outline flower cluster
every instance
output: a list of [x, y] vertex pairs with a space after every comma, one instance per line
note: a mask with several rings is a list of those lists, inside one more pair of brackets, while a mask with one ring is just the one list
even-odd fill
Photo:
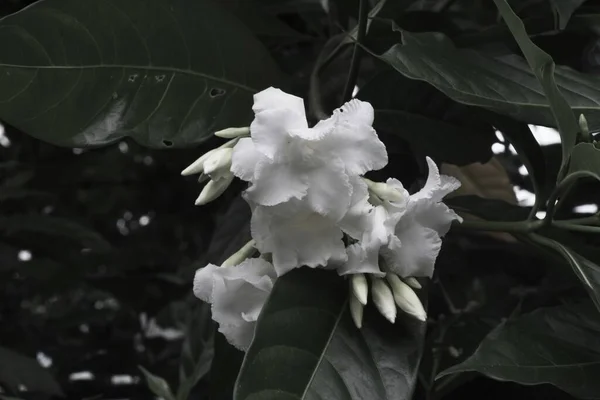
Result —
[[[254, 95], [254, 120], [249, 128], [230, 128], [215, 134], [231, 140], [204, 155], [183, 171], [183, 175], [201, 173], [200, 180], [209, 180], [195, 203], [199, 205], [212, 201], [225, 191], [235, 176], [250, 183], [243, 195], [252, 210], [251, 230], [252, 241], [220, 266], [211, 264], [197, 271], [194, 283], [195, 296], [212, 303], [213, 317], [229, 341], [242, 350], [249, 346], [258, 315], [276, 278], [300, 266], [334, 269], [341, 275], [347, 275], [351, 283], [350, 308], [356, 326], [361, 327], [363, 306], [367, 304], [370, 280], [372, 302], [389, 321], [395, 322], [396, 307], [424, 321], [426, 314], [413, 288], [421, 288], [415, 277], [431, 277], [441, 245], [441, 238], [448, 230], [452, 221], [461, 219], [440, 200], [459, 186], [457, 179], [441, 175], [435, 163], [428, 157], [429, 177], [420, 192], [410, 195], [397, 179], [388, 179], [385, 183], [371, 181], [363, 177], [366, 172], [383, 168], [388, 162], [387, 150], [373, 129], [374, 111], [371, 104], [354, 99], [337, 109], [330, 118], [308, 127], [303, 100], [272, 87]], [[261, 257], [248, 259], [258, 249]]]

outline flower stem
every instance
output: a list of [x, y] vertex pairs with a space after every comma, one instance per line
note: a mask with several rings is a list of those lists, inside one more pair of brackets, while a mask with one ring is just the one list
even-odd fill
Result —
[[350, 100], [357, 80], [361, 62], [362, 54], [362, 49], [360, 45], [363, 41], [366, 34], [368, 11], [367, 0], [359, 0], [358, 28], [356, 41], [354, 47], [350, 68], [343, 96], [342, 104]]

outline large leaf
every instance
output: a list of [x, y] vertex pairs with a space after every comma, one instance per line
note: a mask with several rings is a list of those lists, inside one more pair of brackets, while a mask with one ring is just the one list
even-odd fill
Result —
[[0, 386], [3, 386], [15, 392], [19, 391], [21, 386], [26, 387], [28, 392], [38, 392], [53, 395], [61, 396], [62, 392], [61, 388], [49, 372], [40, 366], [36, 360], [22, 355], [4, 347], [0, 347]]
[[194, 145], [207, 139], [216, 128], [250, 123], [252, 94], [278, 81], [278, 72], [266, 51], [243, 24], [213, 0], [87, 0], [45, 0], [0, 20], [0, 118], [37, 138], [61, 145], [82, 147], [106, 144], [129, 135], [146, 146], [161, 147]]
[[583, 176], [586, 176], [594, 178], [600, 181], [600, 150], [596, 148], [593, 144], [587, 143], [578, 143], [573, 149], [569, 169], [569, 174], [577, 173]]
[[492, 155], [491, 146], [496, 140], [492, 126], [473, 118], [472, 109], [449, 99], [441, 93], [423, 82], [408, 79], [392, 71], [381, 73], [362, 87], [357, 97], [371, 103], [375, 110], [375, 127], [379, 130], [387, 131], [407, 141], [415, 151], [432, 157], [441, 162], [463, 165], [475, 162], [486, 162]]
[[496, 329], [484, 339], [474, 354], [464, 362], [443, 372], [440, 376], [467, 371], [476, 371], [495, 379], [512, 381], [528, 385], [550, 383], [578, 397], [589, 399], [600, 399], [600, 380], [596, 379], [600, 371], [600, 315], [592, 305], [587, 303], [575, 306], [564, 306], [537, 310], [514, 321], [510, 321]]
[[344, 280], [331, 271], [315, 270], [303, 268], [287, 274], [278, 280], [268, 301], [261, 313], [253, 342], [246, 355], [236, 386], [234, 399], [317, 399], [324, 400], [353, 399], [410, 399], [415, 385], [417, 370], [421, 354], [425, 325], [400, 314], [395, 325], [391, 325], [369, 305], [365, 311], [365, 319], [361, 331], [355, 328], [349, 316], [346, 298], [348, 287]]
[[[525, 122], [554, 127], [556, 123], [543, 89], [528, 65], [521, 57], [514, 55], [503, 56], [494, 58], [473, 50], [456, 48], [446, 36], [436, 33], [427, 33], [413, 34], [403, 31], [403, 43], [392, 47], [380, 57], [407, 77], [428, 82], [456, 101], [485, 108], [512, 116]], [[581, 73], [567, 67], [557, 66], [555, 72], [555, 77], [558, 87], [574, 111], [585, 114], [591, 130], [600, 129], [600, 81], [598, 77]]]

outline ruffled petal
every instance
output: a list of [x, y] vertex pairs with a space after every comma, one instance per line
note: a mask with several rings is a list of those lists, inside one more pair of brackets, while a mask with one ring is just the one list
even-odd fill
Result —
[[423, 226], [417, 223], [414, 218], [408, 218], [400, 221], [396, 230], [396, 235], [391, 238], [387, 247], [382, 248], [381, 254], [385, 261], [389, 271], [397, 274], [402, 277], [432, 277], [436, 260], [442, 245], [442, 240], [435, 230]]
[[460, 181], [452, 176], [440, 175], [438, 167], [432, 159], [426, 156], [429, 171], [427, 180], [423, 188], [418, 192], [411, 196], [411, 201], [419, 201], [424, 199], [428, 199], [434, 202], [439, 202], [448, 194], [458, 189], [461, 185]]
[[352, 194], [352, 186], [349, 182], [349, 178], [344, 171], [344, 166], [340, 160], [336, 159], [331, 159], [325, 168], [314, 169], [307, 175], [308, 188], [306, 200], [310, 206], [311, 209], [318, 213], [339, 221], [346, 213], [350, 205]]
[[360, 177], [353, 176], [348, 179], [352, 187], [352, 196], [348, 210], [338, 224], [344, 232], [353, 238], [358, 240], [362, 238], [362, 234], [368, 227], [368, 216], [373, 207], [368, 201], [369, 195], [367, 185]]
[[219, 324], [218, 331], [223, 334], [229, 343], [239, 350], [243, 351], [247, 351], [251, 344], [253, 339], [256, 325], [256, 322], [247, 322], [239, 325], [235, 325]]
[[330, 259], [345, 260], [345, 251], [342, 239], [343, 234], [334, 221], [310, 210], [305, 203], [297, 200], [290, 201], [273, 207], [256, 206], [251, 221], [251, 231], [257, 247], [263, 253], [271, 253], [273, 258], [273, 264], [278, 277], [293, 269], [305, 265], [310, 267], [325, 266]]
[[286, 155], [286, 148], [290, 138], [289, 131], [307, 129], [307, 123], [303, 116], [298, 115], [295, 111], [284, 108], [268, 109], [255, 114], [255, 117], [250, 126], [251, 136], [257, 150], [270, 159], [280, 158]]
[[257, 165], [264, 157], [260, 152], [258, 152], [251, 138], [241, 138], [233, 149], [231, 171], [234, 175], [243, 180], [252, 182], [254, 177], [255, 172]]
[[369, 171], [382, 169], [388, 163], [388, 157], [385, 145], [381, 142], [372, 126], [373, 116], [373, 109], [371, 104], [354, 99], [334, 112], [335, 126], [330, 135], [324, 135], [322, 148], [324, 153], [333, 156], [339, 157], [343, 162], [349, 175], [361, 175]]
[[444, 236], [450, 228], [453, 221], [457, 220], [462, 223], [462, 218], [443, 203], [435, 203], [424, 200], [415, 205], [415, 210], [410, 212], [415, 213], [415, 217], [420, 224], [428, 228], [435, 230], [440, 236]]
[[378, 261], [379, 259], [379, 249], [376, 250], [372, 249], [370, 251], [362, 247], [360, 244], [356, 243], [347, 247], [346, 249], [348, 258], [347, 262], [338, 267], [337, 271], [339, 275], [343, 275], [363, 273], [372, 274], [376, 276], [384, 276], [385, 274], [380, 270]]
[[193, 285], [193, 289], [194, 295], [203, 301], [208, 302], [212, 302], [213, 287], [214, 275], [216, 271], [219, 267], [213, 264], [209, 264], [204, 267], [197, 270], [194, 277]]
[[246, 194], [250, 200], [260, 205], [271, 206], [285, 202], [293, 198], [301, 199], [307, 194], [308, 186], [306, 175], [303, 171], [299, 171], [295, 165], [274, 163], [267, 159], [263, 159], [258, 162], [255, 172], [253, 184], [247, 189]]
[[252, 108], [255, 113], [259, 113], [266, 110], [279, 109], [285, 109], [293, 112], [299, 116], [304, 122], [306, 125], [306, 118], [304, 104], [304, 100], [301, 98], [284, 92], [278, 88], [270, 87], [257, 93], [253, 97], [254, 103]]

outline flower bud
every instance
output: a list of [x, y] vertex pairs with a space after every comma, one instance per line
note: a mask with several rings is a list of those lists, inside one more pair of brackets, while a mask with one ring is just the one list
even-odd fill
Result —
[[396, 275], [397, 274], [387, 273], [386, 278], [392, 289], [395, 302], [398, 307], [408, 314], [422, 321], [426, 321], [427, 317], [426, 312], [420, 300], [413, 290]]
[[203, 205], [218, 198], [224, 191], [228, 188], [232, 181], [234, 176], [230, 173], [229, 175], [217, 180], [210, 180], [205, 186], [201, 192], [194, 205]]
[[412, 277], [406, 277], [408, 278], [404, 278], [404, 282], [414, 289], [422, 289], [422, 285], [420, 284], [416, 278]]
[[589, 128], [587, 120], [584, 115], [585, 114], [580, 114], [578, 123], [581, 130], [581, 134], [584, 141], [589, 142], [591, 142], [591, 138], [589, 130]]
[[376, 307], [379, 311], [386, 319], [392, 323], [394, 323], [396, 318], [397, 313], [396, 306], [394, 302], [394, 297], [391, 290], [382, 278], [372, 277], [372, 295], [373, 301]]
[[396, 202], [402, 201], [404, 198], [403, 194], [398, 190], [394, 188], [386, 183], [380, 182], [374, 182], [368, 179], [363, 178], [367, 185], [370, 192], [371, 192], [381, 199], [384, 200]]
[[211, 178], [208, 175], [203, 172], [199, 175], [198, 179], [198, 183], [202, 183], [207, 181]]
[[351, 284], [352, 292], [356, 298], [363, 306], [367, 304], [368, 288], [368, 284], [366, 278], [364, 274], [353, 274], [350, 279], [351, 279]]
[[226, 148], [233, 148], [240, 138], [236, 138], [227, 142], [215, 149], [209, 151], [200, 157], [181, 172], [181, 176], [186, 176], [204, 172], [204, 164], [207, 159], [213, 155], [215, 151]]
[[351, 316], [357, 328], [359, 329], [362, 327], [363, 311], [363, 306], [356, 296], [351, 292], [349, 301], [349, 305]]
[[212, 179], [217, 180], [231, 173], [230, 171], [232, 160], [233, 149], [229, 148], [215, 149], [210, 156], [205, 160], [203, 165], [204, 169], [203, 173], [209, 175]]
[[241, 263], [251, 256], [255, 252], [255, 248], [256, 242], [253, 240], [251, 240], [247, 243], [235, 253], [222, 263], [221, 267], [228, 267], [235, 266]]
[[237, 128], [229, 128], [218, 131], [214, 133], [215, 135], [216, 136], [229, 139], [243, 136], [247, 136], [250, 135], [250, 128], [248, 127], [241, 127]]

